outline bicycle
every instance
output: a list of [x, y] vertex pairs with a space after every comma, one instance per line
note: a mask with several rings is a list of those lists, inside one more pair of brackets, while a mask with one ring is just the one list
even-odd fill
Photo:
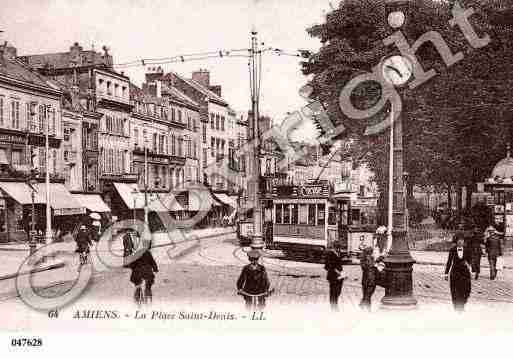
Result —
[[275, 289], [273, 288], [263, 293], [257, 294], [252, 294], [248, 293], [243, 290], [239, 290], [237, 293], [245, 298], [248, 297], [251, 299], [251, 303], [246, 302], [247, 309], [252, 311], [257, 310], [262, 310], [265, 305], [265, 298], [270, 296], [274, 293]]
[[134, 295], [134, 299], [137, 305], [140, 306], [144, 304], [151, 304], [152, 300], [152, 296], [151, 289], [148, 285], [146, 279], [142, 279], [141, 283], [138, 285], [136, 285]]

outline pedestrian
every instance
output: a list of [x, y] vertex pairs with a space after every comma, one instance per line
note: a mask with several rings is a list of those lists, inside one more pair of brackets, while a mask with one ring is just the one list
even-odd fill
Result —
[[376, 233], [376, 245], [379, 250], [379, 255], [383, 254], [386, 248], [387, 244], [387, 228], [383, 226], [381, 226], [377, 228]]
[[495, 280], [497, 274], [497, 270], [496, 266], [498, 257], [502, 256], [502, 245], [500, 235], [500, 233], [496, 231], [494, 227], [491, 226], [486, 229], [485, 238], [486, 236], [485, 242], [486, 252], [487, 252], [490, 270], [490, 280]]
[[[155, 280], [155, 275], [159, 270], [156, 262], [151, 253], [151, 241], [147, 241], [145, 240], [139, 249], [132, 254], [133, 260], [127, 265], [132, 271], [130, 278], [130, 281], [134, 284], [135, 288], [134, 297], [137, 301], [140, 296], [140, 291], [143, 291], [142, 285], [143, 279], [145, 283], [144, 294], [147, 303], [152, 303], [152, 286]], [[138, 236], [136, 232], [133, 235]]]
[[455, 310], [460, 312], [464, 310], [464, 307], [469, 297], [471, 289], [471, 262], [472, 256], [470, 248], [464, 246], [464, 239], [460, 237], [457, 241], [455, 246], [450, 249], [446, 266], [444, 278], [450, 281], [450, 289], [452, 301]]
[[85, 225], [81, 225], [79, 230], [77, 233], [75, 241], [76, 241], [77, 247], [76, 252], [80, 254], [80, 265], [85, 264], [88, 255], [90, 251], [90, 247], [92, 244], [92, 242], [90, 234]]
[[248, 258], [250, 263], [244, 266], [238, 279], [236, 284], [238, 293], [244, 297], [246, 309], [251, 310], [253, 309], [253, 301], [256, 296], [257, 298], [257, 306], [259, 310], [263, 310], [265, 307], [265, 298], [269, 292], [270, 284], [268, 276], [265, 267], [259, 263], [260, 251], [253, 249], [248, 252]]
[[135, 247], [134, 242], [135, 238], [132, 237], [134, 237], [134, 233], [132, 229], [129, 229], [125, 231], [125, 232], [122, 236], [123, 249], [124, 265], [126, 267], [128, 267], [127, 258], [133, 254], [134, 248]]
[[474, 228], [471, 239], [469, 243], [471, 249], [472, 257], [471, 265], [472, 267], [472, 271], [475, 276], [475, 280], [478, 280], [480, 273], [481, 262], [481, 258], [483, 253], [483, 247], [484, 243], [482, 234], [476, 226]]
[[375, 260], [373, 255], [374, 249], [369, 246], [364, 249], [361, 256], [360, 261], [362, 272], [362, 288], [363, 296], [361, 301], [359, 305], [361, 309], [371, 310], [371, 299], [376, 287], [376, 273], [377, 269], [375, 265]]
[[329, 300], [331, 307], [333, 311], [338, 311], [338, 301], [342, 290], [343, 282], [346, 276], [343, 270], [342, 245], [340, 241], [335, 241], [333, 245], [333, 249], [329, 250], [326, 255], [325, 268], [327, 272], [327, 280], [329, 283]]

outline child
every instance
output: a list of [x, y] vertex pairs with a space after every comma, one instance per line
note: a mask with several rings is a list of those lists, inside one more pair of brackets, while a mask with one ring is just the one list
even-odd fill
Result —
[[[263, 310], [265, 306], [265, 298], [269, 291], [270, 284], [266, 270], [264, 266], [258, 263], [260, 252], [254, 249], [248, 252], [248, 258], [251, 264], [244, 266], [237, 281], [237, 287], [238, 293], [243, 295], [246, 304], [246, 308], [249, 310], [253, 309], [253, 297], [258, 295], [258, 309]], [[246, 293], [254, 296], [244, 295]]]

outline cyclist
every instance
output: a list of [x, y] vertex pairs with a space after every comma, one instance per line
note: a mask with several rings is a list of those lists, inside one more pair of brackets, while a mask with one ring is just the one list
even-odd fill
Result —
[[264, 266], [258, 263], [261, 253], [257, 250], [254, 249], [248, 252], [248, 258], [251, 264], [244, 266], [237, 281], [237, 286], [238, 294], [241, 294], [244, 298], [248, 310], [253, 310], [253, 301], [256, 296], [258, 299], [257, 308], [262, 311], [265, 307], [265, 298], [269, 293], [270, 284], [266, 270]]
[[81, 226], [76, 236], [76, 240], [77, 246], [76, 252], [80, 254], [80, 265], [83, 265], [87, 263], [89, 253], [92, 242], [90, 234], [85, 225], [81, 225]]
[[142, 248], [136, 251], [133, 255], [135, 259], [127, 265], [132, 269], [130, 280], [135, 286], [135, 290], [134, 297], [138, 303], [141, 297], [142, 291], [142, 282], [145, 282], [144, 294], [145, 302], [151, 303], [152, 299], [152, 292], [151, 288], [154, 283], [155, 275], [153, 274], [158, 272], [158, 267], [156, 262], [150, 251], [151, 247], [151, 242], [149, 243], [143, 243]]

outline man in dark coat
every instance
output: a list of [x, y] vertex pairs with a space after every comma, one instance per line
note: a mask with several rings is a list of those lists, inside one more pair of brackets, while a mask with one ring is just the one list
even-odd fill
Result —
[[359, 306], [363, 309], [369, 310], [370, 312], [371, 306], [371, 299], [376, 287], [376, 273], [377, 269], [375, 266], [375, 261], [373, 255], [373, 247], [366, 247], [363, 251], [361, 256], [360, 263], [362, 271], [362, 288], [363, 296]]
[[473, 234], [469, 243], [472, 255], [472, 271], [475, 275], [475, 280], [479, 279], [480, 270], [480, 266], [482, 254], [484, 243], [483, 236], [477, 227], [474, 227]]
[[244, 266], [238, 279], [236, 284], [238, 293], [243, 296], [248, 310], [253, 310], [253, 299], [257, 297], [259, 311], [265, 309], [265, 299], [269, 291], [270, 284], [266, 270], [264, 266], [258, 263], [260, 256], [260, 252], [254, 249], [248, 252], [248, 258], [250, 263]]
[[151, 288], [154, 283], [155, 276], [154, 273], [158, 272], [158, 267], [156, 262], [150, 251], [152, 243], [142, 244], [142, 248], [138, 249], [133, 255], [134, 260], [127, 266], [132, 269], [130, 280], [136, 287], [134, 296], [136, 298], [140, 297], [138, 293], [143, 289], [141, 287], [143, 279], [145, 282], [144, 294], [147, 302], [151, 304], [152, 298], [152, 292]]
[[341, 294], [344, 279], [345, 275], [343, 269], [343, 261], [341, 249], [342, 249], [341, 243], [337, 241], [334, 244], [334, 249], [328, 251], [326, 257], [325, 265], [325, 269], [327, 272], [327, 279], [329, 283], [329, 299], [332, 310], [338, 311], [338, 300]]
[[92, 244], [92, 242], [90, 234], [85, 225], [81, 225], [81, 226], [76, 236], [77, 249], [76, 252], [81, 253], [89, 253], [89, 249]]
[[485, 244], [490, 268], [490, 279], [493, 280], [496, 278], [497, 274], [496, 264], [498, 256], [502, 256], [502, 246], [501, 239], [498, 232], [491, 226], [487, 228], [486, 240]]
[[445, 280], [450, 279], [450, 288], [451, 296], [454, 308], [457, 311], [463, 311], [471, 292], [471, 268], [470, 264], [471, 260], [471, 253], [470, 248], [464, 246], [464, 242], [463, 237], [457, 240], [456, 246], [455, 246], [450, 249], [445, 270]]

